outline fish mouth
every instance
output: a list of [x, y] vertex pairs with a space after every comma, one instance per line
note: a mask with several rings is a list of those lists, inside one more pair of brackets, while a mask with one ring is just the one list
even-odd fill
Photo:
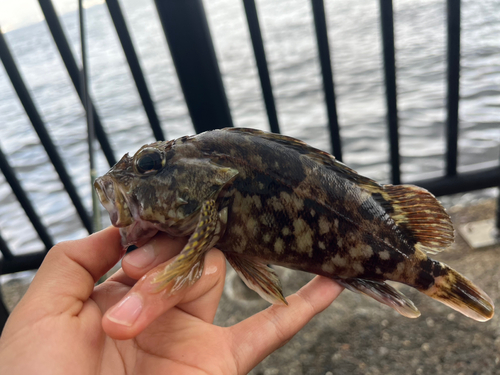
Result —
[[96, 179], [94, 186], [97, 192], [99, 199], [109, 214], [113, 226], [120, 228], [121, 239], [121, 243], [123, 247], [145, 242], [156, 234], [158, 230], [153, 224], [141, 219], [136, 204], [128, 197], [118, 183], [117, 183], [109, 176], [105, 175]]
[[130, 203], [126, 196], [118, 184], [114, 182], [112, 178], [108, 176], [102, 176], [95, 180], [94, 185], [101, 203], [108, 212], [113, 226], [121, 228], [131, 225], [134, 221]]

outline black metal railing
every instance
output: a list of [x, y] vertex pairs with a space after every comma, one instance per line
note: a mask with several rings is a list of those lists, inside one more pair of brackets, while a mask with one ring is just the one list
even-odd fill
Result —
[[[187, 106], [196, 132], [232, 126], [232, 119], [204, 9], [201, 0], [155, 0], [156, 6], [170, 50]], [[447, 0], [447, 68], [447, 119], [446, 175], [430, 180], [409, 182], [425, 187], [436, 195], [442, 195], [500, 186], [500, 167], [496, 166], [465, 173], [457, 173], [457, 162], [460, 50], [460, 0]], [[0, 32], [0, 57], [21, 101], [85, 228], [91, 232], [90, 215], [85, 209], [37, 110], [21, 77], [4, 38]], [[391, 179], [393, 183], [401, 183], [399, 143], [393, 15], [392, 0], [380, 0], [380, 7], [387, 110], [387, 119], [390, 148]], [[332, 153], [340, 160], [342, 159], [342, 143], [337, 116], [333, 75], [324, 6], [323, 0], [311, 0], [332, 149]], [[161, 140], [166, 139], [159, 120], [124, 18], [117, 0], [106, 0], [107, 5], [125, 54], [155, 138]], [[271, 132], [279, 132], [279, 124], [255, 0], [242, 0], [246, 15]], [[50, 0], [38, 0], [50, 31], [74, 86], [84, 104], [86, 99], [82, 92], [81, 70], [74, 57], [53, 6]], [[52, 246], [53, 241], [25, 193], [6, 157], [0, 152], [0, 168], [47, 250]], [[36, 268], [42, 260], [45, 252], [20, 256], [13, 254], [0, 235], [0, 249], [3, 255], [3, 266], [1, 274]], [[90, 115], [94, 121], [97, 139], [109, 164], [114, 164], [116, 159], [95, 107], [89, 99]]]

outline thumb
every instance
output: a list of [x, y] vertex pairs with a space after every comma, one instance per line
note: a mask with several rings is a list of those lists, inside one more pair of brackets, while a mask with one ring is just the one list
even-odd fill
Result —
[[96, 281], [117, 263], [125, 251], [121, 245], [119, 230], [113, 227], [109, 227], [101, 231], [80, 240], [62, 242], [54, 246], [48, 253], [20, 305], [30, 304], [38, 299], [42, 303], [35, 303], [42, 314], [51, 313], [60, 313], [67, 310], [77, 301], [85, 302], [91, 295]]

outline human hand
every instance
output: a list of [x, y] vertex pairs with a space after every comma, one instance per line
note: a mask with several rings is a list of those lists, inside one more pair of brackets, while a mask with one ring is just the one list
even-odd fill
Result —
[[246, 374], [265, 357], [291, 339], [313, 316], [327, 307], [343, 290], [334, 281], [318, 276], [296, 293], [287, 298], [289, 306], [273, 306], [231, 327], [223, 328], [212, 324], [223, 289], [225, 274], [225, 259], [221, 252], [214, 249], [207, 253], [203, 276], [192, 286], [170, 296], [163, 293], [154, 293], [151, 279], [180, 251], [185, 243], [185, 239], [172, 239], [164, 235], [159, 235], [123, 258], [122, 269], [102, 284], [94, 288], [94, 283], [114, 265], [123, 254], [117, 228], [109, 228], [81, 240], [59, 243], [48, 253], [26, 294], [11, 314], [0, 339], [0, 373], [11, 374], [184, 374]]

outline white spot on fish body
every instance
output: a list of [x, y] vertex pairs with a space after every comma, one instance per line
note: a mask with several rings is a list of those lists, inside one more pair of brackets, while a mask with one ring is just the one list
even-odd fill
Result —
[[231, 226], [231, 232], [233, 232], [237, 237], [241, 237], [244, 236], [245, 232], [243, 227], [239, 225], [235, 225]]
[[239, 214], [241, 212], [242, 196], [240, 192], [236, 191], [235, 190], [233, 201], [232, 210], [235, 214]]
[[262, 158], [259, 154], [255, 153], [253, 153], [250, 158], [250, 163], [255, 166], [258, 167], [262, 167]]
[[364, 272], [364, 268], [361, 263], [357, 262], [355, 262], [352, 264], [352, 268], [359, 274], [362, 274]]
[[313, 241], [313, 232], [309, 225], [301, 218], [297, 218], [299, 219], [294, 220], [293, 224], [294, 228], [294, 235], [296, 239], [297, 251], [301, 253], [307, 253], [311, 258], [313, 254], [313, 247], [312, 249]]
[[330, 232], [330, 222], [324, 217], [326, 216], [320, 216], [319, 221], [318, 219], [319, 230], [319, 234], [321, 235]]
[[319, 241], [318, 243], [318, 247], [321, 249], [325, 250], [326, 248], [326, 247], [324, 243], [325, 242]]
[[295, 210], [298, 211], [302, 210], [304, 206], [304, 200], [294, 195], [293, 197], [294, 207], [295, 205]]
[[293, 224], [294, 228], [294, 234], [296, 235], [305, 231], [308, 227], [307, 223], [301, 218], [297, 218], [299, 219], [294, 220]]
[[335, 268], [331, 262], [326, 262], [321, 265], [321, 267], [322, 271], [327, 272], [325, 273], [333, 274], [335, 269]]
[[257, 209], [261, 209], [262, 207], [261, 199], [259, 195], [253, 195], [252, 198], [254, 204]]
[[337, 267], [341, 267], [341, 268], [346, 266], [347, 265], [347, 261], [345, 258], [338, 255], [335, 255], [332, 259], [333, 264], [337, 266]]
[[405, 267], [404, 262], [400, 262], [399, 264], [398, 262], [397, 268], [397, 272], [400, 274], [402, 274], [404, 270]]
[[284, 211], [284, 208], [285, 210], [283, 203], [275, 196], [271, 196], [267, 201], [268, 205], [270, 205], [273, 209], [275, 211]]
[[256, 228], [257, 228], [258, 224], [256, 220], [252, 217], [251, 217], [246, 220], [246, 226], [247, 230], [249, 233], [253, 233]]
[[241, 214], [244, 215], [248, 215], [251, 213], [253, 205], [254, 205], [253, 197], [249, 195], [247, 195], [247, 196], [241, 199]]
[[289, 207], [293, 206], [292, 205], [292, 200], [290, 194], [287, 193], [282, 191], [280, 194], [281, 202], [282, 200], [283, 204]]
[[354, 258], [368, 258], [373, 255], [373, 250], [371, 246], [366, 244], [359, 244], [358, 246], [354, 247], [349, 250], [349, 254]]
[[284, 250], [284, 241], [280, 238], [278, 238], [275, 242], [274, 247], [274, 251], [279, 254], [282, 254]]
[[390, 254], [389, 251], [385, 250], [381, 252], [379, 252], [379, 255], [380, 259], [384, 260], [388, 260], [390, 258]]

